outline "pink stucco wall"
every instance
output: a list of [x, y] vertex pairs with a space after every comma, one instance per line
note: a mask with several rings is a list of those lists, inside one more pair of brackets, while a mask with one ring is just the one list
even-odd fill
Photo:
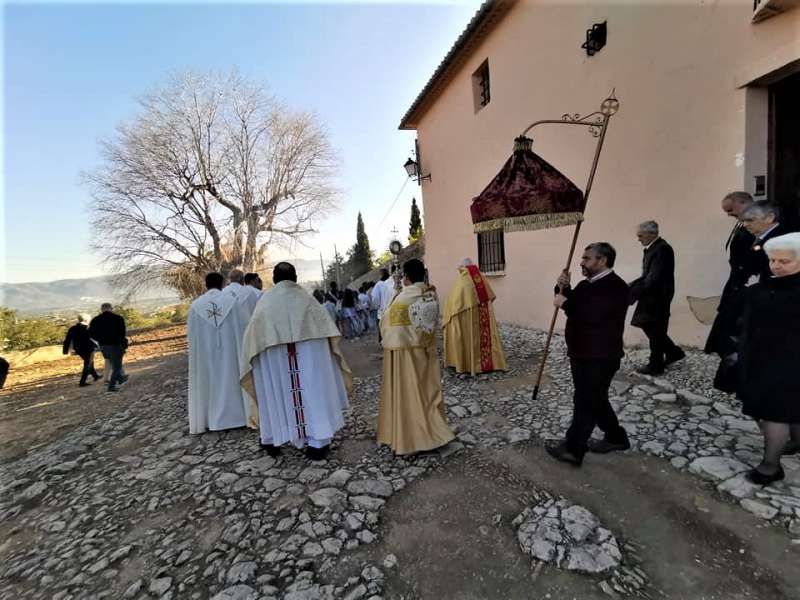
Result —
[[[520, 2], [491, 32], [419, 122], [418, 133], [425, 172], [432, 172], [432, 180], [423, 184], [427, 263], [434, 283], [444, 291], [453, 283], [460, 258], [478, 256], [469, 214], [470, 201], [492, 179], [512, 151], [513, 138], [534, 120], [594, 111], [614, 87], [622, 108], [611, 122], [578, 248], [598, 240], [610, 241], [618, 251], [617, 271], [627, 280], [636, 277], [640, 269], [642, 251], [634, 235], [638, 222], [657, 219], [664, 237], [676, 248], [677, 288], [671, 331], [680, 343], [701, 344], [708, 331], [690, 313], [685, 297], [718, 295], [728, 271], [723, 246], [733, 222], [720, 211], [719, 201], [727, 191], [752, 188], [750, 175], [764, 166], [766, 115], [762, 96], [749, 94], [744, 84], [800, 58], [800, 8], [753, 25], [750, 21], [752, 2], [687, 2], [671, 5], [641, 1], [612, 4]], [[552, 285], [565, 260], [572, 228], [506, 234], [506, 275], [491, 280], [497, 294], [496, 311], [500, 320], [546, 328], [552, 311]], [[537, 131], [533, 149], [584, 187], [595, 142], [584, 129], [557, 126]], [[491, 77], [491, 102], [476, 114], [474, 109], [470, 74], [488, 57]], [[608, 44], [598, 55], [589, 58], [580, 47], [587, 27], [608, 20]], [[746, 104], [757, 101], [755, 116], [746, 128]], [[642, 339], [638, 330], [630, 330], [628, 342]], [[573, 277], [579, 277], [577, 259], [573, 264]]]

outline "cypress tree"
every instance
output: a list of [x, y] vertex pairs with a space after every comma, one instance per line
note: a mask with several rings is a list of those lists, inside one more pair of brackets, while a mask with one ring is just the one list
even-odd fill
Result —
[[373, 253], [370, 248], [368, 237], [365, 231], [361, 213], [359, 211], [357, 221], [356, 242], [351, 251], [349, 259], [351, 275], [355, 278], [369, 271], [372, 267], [373, 257]]
[[415, 198], [412, 198], [411, 215], [409, 225], [409, 243], [412, 243], [421, 237], [423, 233], [423, 227], [419, 209]]

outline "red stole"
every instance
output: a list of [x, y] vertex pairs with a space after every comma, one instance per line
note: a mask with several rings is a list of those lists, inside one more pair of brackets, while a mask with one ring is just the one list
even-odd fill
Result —
[[479, 332], [480, 340], [479, 347], [480, 351], [481, 371], [486, 372], [494, 370], [493, 365], [491, 346], [492, 341], [491, 330], [491, 316], [489, 310], [489, 294], [483, 278], [477, 266], [473, 265], [467, 265], [466, 268], [475, 287], [479, 303], [478, 309], [479, 317]]

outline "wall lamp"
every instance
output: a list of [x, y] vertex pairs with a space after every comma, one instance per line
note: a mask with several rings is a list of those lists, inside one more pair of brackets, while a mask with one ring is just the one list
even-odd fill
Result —
[[421, 185], [421, 180], [431, 180], [431, 174], [423, 175], [422, 176], [418, 162], [411, 158], [409, 158], [404, 165], [404, 167], [409, 177]]
[[592, 56], [601, 50], [606, 45], [607, 37], [607, 21], [603, 21], [605, 22], [594, 24], [591, 29], [586, 30], [586, 41], [581, 47], [586, 50], [587, 56]]

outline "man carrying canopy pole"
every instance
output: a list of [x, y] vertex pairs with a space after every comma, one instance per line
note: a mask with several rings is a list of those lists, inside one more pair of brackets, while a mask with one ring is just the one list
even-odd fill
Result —
[[[564, 115], [561, 120], [540, 120], [531, 124], [515, 139], [514, 152], [498, 174], [472, 203], [470, 209], [475, 233], [500, 229], [507, 231], [527, 231], [571, 225], [575, 227], [564, 270], [569, 271], [582, 224], [584, 211], [589, 197], [610, 118], [619, 111], [619, 102], [612, 91], [612, 95], [604, 100], [599, 110], [584, 117]], [[535, 127], [544, 124], [555, 124], [587, 127], [589, 132], [598, 140], [585, 191], [581, 192], [574, 183], [543, 159], [532, 152], [532, 139], [525, 136]], [[557, 307], [552, 316], [532, 398], [537, 398], [558, 313]]]
[[[580, 466], [586, 451], [605, 453], [630, 448], [627, 433], [620, 425], [608, 397], [609, 387], [624, 355], [623, 336], [630, 295], [628, 286], [613, 270], [616, 252], [609, 243], [599, 242], [587, 246], [581, 259], [581, 272], [587, 278], [572, 289], [568, 272], [563, 272], [558, 280], [554, 305], [567, 315], [565, 337], [574, 387], [572, 422], [562, 443], [547, 447], [548, 453], [558, 460]], [[592, 443], [588, 442], [596, 425], [606, 434], [603, 441]]]

